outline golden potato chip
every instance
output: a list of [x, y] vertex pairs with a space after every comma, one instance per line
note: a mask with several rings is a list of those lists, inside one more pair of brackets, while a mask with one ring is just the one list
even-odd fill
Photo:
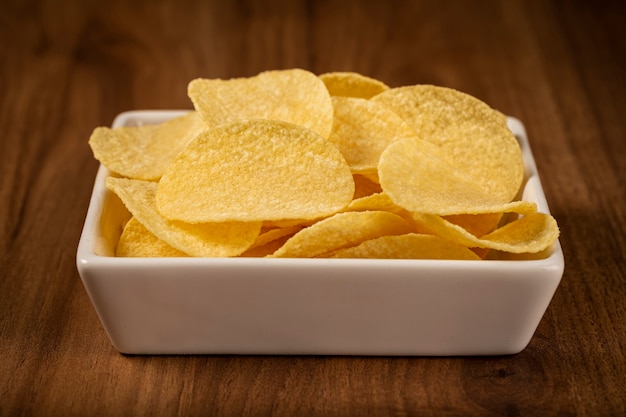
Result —
[[466, 230], [436, 215], [414, 213], [415, 220], [426, 229], [437, 235], [468, 247], [485, 248], [514, 253], [533, 253], [542, 251], [552, 246], [558, 237], [559, 231], [557, 224], [553, 217], [544, 213], [535, 212], [526, 214], [518, 219], [498, 228], [492, 232], [481, 237], [474, 236]]
[[151, 233], [135, 218], [132, 216], [125, 226], [117, 244], [115, 256], [120, 257], [187, 257], [188, 255], [172, 247], [155, 236]]
[[332, 105], [329, 94], [323, 82], [313, 73], [300, 69], [266, 71], [250, 78], [218, 79], [195, 79], [188, 84], [188, 94], [195, 108], [201, 115], [209, 126], [214, 127], [239, 120], [258, 119], [268, 119], [285, 121], [306, 127], [326, 138], [331, 131], [333, 118]]
[[158, 238], [173, 247], [191, 256], [208, 257], [221, 257], [236, 256], [244, 252], [253, 244], [260, 232], [261, 222], [235, 222], [190, 224], [166, 219], [158, 212], [155, 199], [158, 184], [154, 182], [121, 178], [109, 177], [106, 181], [106, 186], [117, 195], [135, 218], [147, 229]]
[[560, 232], [556, 220], [549, 214], [536, 212], [527, 214], [514, 221], [510, 222], [488, 234], [481, 237], [482, 246], [513, 253], [536, 253], [550, 248], [557, 240]]
[[506, 119], [502, 114], [476, 98], [464, 93], [448, 88], [429, 85], [417, 85], [390, 89], [372, 98], [372, 100], [390, 108], [404, 119], [420, 138], [438, 146], [459, 175], [465, 182], [474, 184], [497, 202], [502, 203], [511, 201], [517, 194], [523, 181], [524, 169], [520, 146], [506, 123]]
[[366, 240], [386, 235], [393, 235], [409, 233], [413, 231], [412, 225], [398, 215], [382, 211], [366, 211], [364, 212], [352, 212], [340, 213], [320, 221], [298, 232], [270, 257], [287, 257], [291, 258], [302, 257], [308, 258], [317, 257], [347, 247], [354, 246]]
[[378, 238], [365, 241], [357, 246], [339, 250], [334, 253], [331, 257], [338, 258], [358, 258], [381, 259], [434, 259], [457, 260], [481, 260], [478, 256], [465, 246], [455, 243], [437, 236], [421, 234], [411, 233], [394, 236], [385, 236]]
[[120, 175], [135, 179], [152, 180], [157, 180], [180, 151], [196, 136], [208, 128], [197, 112], [193, 111], [157, 125], [125, 126], [113, 129], [106, 127], [99, 127], [94, 130], [89, 140], [89, 144], [96, 159], [111, 171]]
[[319, 76], [326, 86], [331, 96], [337, 96], [352, 97], [368, 99], [380, 93], [389, 89], [387, 85], [381, 81], [363, 75], [355, 72], [328, 72]]
[[381, 156], [378, 171], [381, 186], [384, 192], [398, 205], [412, 212], [446, 215], [459, 214], [473, 214], [507, 212], [522, 212], [535, 211], [535, 203], [520, 201], [509, 202], [502, 196], [491, 192], [457, 169], [454, 160], [449, 158], [442, 148], [432, 143], [417, 138], [409, 138], [396, 141], [387, 147]]
[[272, 120], [253, 120], [236, 122], [212, 129], [202, 134], [189, 144], [168, 168], [160, 180], [157, 195], [158, 210], [167, 218], [189, 222], [256, 221], [291, 219], [313, 219], [330, 215], [348, 205], [354, 193], [354, 180], [344, 158], [332, 144], [311, 130], [285, 122]]
[[389, 144], [401, 138], [416, 137], [415, 133], [398, 115], [375, 102], [359, 98], [343, 97], [333, 97], [334, 119], [333, 125], [329, 140], [336, 145], [348, 163], [353, 173], [375, 173], [381, 153], [387, 148]]

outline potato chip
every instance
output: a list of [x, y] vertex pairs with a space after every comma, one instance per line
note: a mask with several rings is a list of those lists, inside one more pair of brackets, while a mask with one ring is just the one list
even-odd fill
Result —
[[287, 257], [291, 258], [302, 257], [317, 257], [340, 249], [357, 245], [366, 240], [386, 235], [395, 235], [409, 233], [413, 231], [412, 225], [398, 215], [382, 211], [367, 211], [363, 212], [352, 212], [340, 213], [320, 221], [298, 232], [270, 257]]
[[381, 259], [434, 259], [457, 260], [481, 260], [478, 256], [466, 247], [437, 236], [421, 234], [412, 233], [394, 236], [387, 236], [365, 241], [357, 246], [336, 251], [332, 256], [335, 258], [358, 258]]
[[332, 128], [333, 114], [330, 96], [324, 84], [315, 74], [301, 69], [266, 71], [250, 78], [218, 79], [195, 79], [188, 84], [188, 94], [195, 108], [201, 115], [209, 126], [214, 127], [239, 120], [258, 119], [268, 119], [285, 121], [306, 127], [327, 138]]
[[450, 159], [441, 147], [421, 139], [410, 138], [399, 140], [391, 144], [381, 155], [378, 170], [381, 187], [394, 203], [412, 212], [446, 215], [459, 214], [473, 214], [507, 212], [522, 212], [535, 211], [536, 207], [534, 203], [522, 201], [507, 202], [502, 195], [493, 194], [458, 169], [454, 159]]
[[208, 257], [221, 257], [236, 256], [244, 252], [253, 244], [260, 232], [261, 222], [235, 222], [190, 224], [166, 219], [158, 212], [155, 201], [158, 184], [154, 182], [121, 178], [108, 177], [105, 185], [119, 197], [134, 217], [147, 229], [158, 238], [173, 247], [191, 256]]
[[111, 171], [125, 177], [147, 180], [158, 180], [167, 167], [186, 144], [208, 127], [196, 112], [193, 111], [158, 125], [128, 126], [120, 127], [113, 129], [106, 127], [99, 127], [94, 130], [89, 140], [89, 144], [95, 157]]
[[536, 212], [524, 215], [517, 220], [510, 222], [488, 234], [481, 237], [481, 246], [513, 253], [536, 253], [550, 248], [557, 240], [560, 232], [556, 220], [549, 214]]
[[387, 148], [389, 144], [400, 138], [416, 137], [415, 133], [398, 115], [375, 102], [359, 98], [341, 97], [333, 97], [334, 119], [333, 125], [329, 140], [336, 145], [346, 159], [353, 173], [376, 173], [379, 159], [382, 152]]
[[187, 257], [188, 255], [172, 247], [155, 236], [144, 227], [136, 218], [132, 217], [126, 224], [120, 237], [116, 249], [116, 257]]
[[421, 139], [437, 145], [458, 174], [467, 183], [472, 183], [495, 201], [501, 203], [510, 202], [517, 194], [523, 181], [524, 169], [520, 146], [506, 123], [506, 119], [502, 114], [476, 98], [464, 93], [448, 88], [429, 85], [417, 85], [390, 89], [372, 98], [372, 100], [390, 108], [404, 119]]
[[166, 218], [189, 222], [256, 221], [290, 219], [313, 219], [330, 215], [348, 205], [354, 193], [354, 180], [344, 158], [332, 144], [314, 132], [303, 127], [275, 120], [253, 120], [236, 122], [212, 129], [200, 135], [179, 155], [162, 176], [158, 187], [157, 200], [159, 210]]
[[355, 72], [328, 72], [319, 76], [326, 86], [331, 96], [338, 96], [368, 99], [380, 93], [389, 89], [387, 85], [381, 81], [363, 75]]
[[542, 251], [552, 246], [559, 236], [559, 230], [557, 224], [553, 217], [544, 213], [535, 212], [526, 214], [518, 219], [498, 228], [492, 232], [481, 237], [474, 236], [463, 228], [448, 221], [437, 215], [421, 214], [414, 213], [415, 220], [426, 229], [437, 235], [468, 247], [486, 248], [513, 253], [533, 253]]

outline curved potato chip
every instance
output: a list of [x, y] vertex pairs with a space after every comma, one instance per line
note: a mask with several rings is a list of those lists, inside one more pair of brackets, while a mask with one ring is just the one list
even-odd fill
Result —
[[113, 129], [106, 127], [99, 127], [94, 130], [89, 140], [89, 144], [96, 159], [111, 171], [125, 177], [147, 180], [158, 180], [167, 167], [180, 151], [197, 135], [208, 128], [197, 112], [193, 111], [157, 125], [125, 126]]
[[345, 158], [353, 173], [372, 173], [376, 172], [380, 156], [389, 144], [401, 138], [416, 137], [415, 132], [394, 112], [375, 102], [359, 98], [343, 97], [333, 97], [334, 120], [332, 130], [328, 139], [336, 145]]
[[536, 208], [533, 203], [522, 201], [509, 202], [500, 195], [491, 193], [457, 170], [453, 160], [449, 160], [440, 147], [424, 140], [412, 138], [398, 140], [388, 146], [381, 156], [378, 169], [380, 183], [383, 190], [396, 204], [412, 212], [446, 215], [459, 214], [473, 214], [507, 212], [525, 212], [532, 211]]
[[332, 129], [333, 111], [329, 93], [324, 84], [314, 73], [300, 69], [266, 71], [250, 78], [218, 79], [195, 79], [188, 84], [188, 94], [195, 108], [201, 115], [209, 126], [214, 127], [239, 120], [256, 119], [268, 119], [285, 121], [306, 127], [326, 138]]
[[168, 168], [160, 180], [157, 195], [157, 204], [160, 212], [167, 218], [189, 222], [250, 221], [293, 219], [311, 219], [328, 216], [347, 206], [354, 195], [354, 180], [344, 158], [332, 144], [311, 130], [286, 122], [267, 120], [250, 120], [223, 125], [203, 133], [190, 143]]
[[337, 96], [352, 97], [368, 99], [380, 93], [389, 89], [387, 85], [381, 81], [363, 75], [355, 72], [330, 72], [319, 75], [319, 77], [325, 84], [331, 96]]
[[158, 212], [155, 199], [158, 184], [154, 182], [121, 178], [108, 177], [106, 181], [107, 188], [116, 194], [135, 218], [147, 229], [158, 238], [173, 247], [191, 256], [208, 257], [225, 257], [236, 256], [244, 252], [253, 244], [260, 232], [261, 222], [245, 222], [204, 223], [192, 224], [169, 220], [165, 218]]
[[476, 237], [463, 228], [448, 221], [437, 215], [421, 214], [413, 213], [417, 222], [432, 233], [465, 246], [470, 247], [493, 249], [505, 252], [518, 253], [534, 253], [542, 251], [552, 246], [559, 236], [559, 230], [555, 219], [550, 215], [538, 212], [526, 214], [518, 219], [507, 224], [482, 237]]
[[393, 235], [409, 233], [413, 231], [412, 225], [398, 215], [382, 211], [367, 211], [363, 212], [353, 212], [339, 213], [318, 222], [307, 228], [300, 230], [270, 257], [287, 257], [291, 258], [302, 257], [308, 258], [321, 256], [339, 249], [357, 245], [363, 241], [386, 235]]
[[527, 214], [514, 221], [510, 222], [488, 234], [481, 237], [482, 246], [498, 250], [515, 253], [536, 253], [550, 248], [557, 240], [560, 232], [556, 220], [549, 214], [537, 212]]
[[381, 259], [433, 259], [456, 260], [481, 260], [473, 251], [464, 246], [437, 236], [421, 234], [411, 233], [397, 236], [387, 236], [365, 241], [357, 246], [336, 251], [332, 256], [335, 258], [358, 258]]
[[188, 255], [172, 247], [155, 236], [144, 227], [135, 217], [131, 217], [125, 226], [117, 244], [115, 256], [120, 257], [187, 257]]
[[372, 98], [373, 101], [383, 104], [398, 114], [407, 122], [420, 138], [438, 146], [461, 177], [483, 189], [485, 193], [502, 203], [511, 201], [517, 194], [523, 181], [524, 169], [520, 145], [506, 124], [506, 117], [483, 102], [472, 96], [449, 88], [427, 85], [416, 85], [391, 89]]

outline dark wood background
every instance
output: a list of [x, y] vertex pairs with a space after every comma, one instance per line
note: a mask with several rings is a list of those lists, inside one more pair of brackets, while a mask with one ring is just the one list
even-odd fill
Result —
[[[297, 416], [533, 416], [624, 415], [626, 411], [626, 266], [626, 207], [624, 190], [626, 151], [626, 7], [625, 1], [471, 0], [385, 1], [244, 1], [2, 0], [0, 8], [0, 416], [102, 416], [131, 415], [169, 416], [254, 415]], [[249, 76], [267, 69], [302, 67], [314, 72], [357, 71], [395, 85], [434, 83], [468, 92], [525, 122], [552, 212], [561, 226], [566, 269], [563, 280], [531, 343], [521, 354], [504, 357], [442, 358], [397, 357], [125, 356], [113, 350], [76, 272], [75, 253], [97, 167], [86, 141], [95, 126], [109, 125], [115, 115], [125, 110], [191, 108], [185, 88], [191, 78]]]

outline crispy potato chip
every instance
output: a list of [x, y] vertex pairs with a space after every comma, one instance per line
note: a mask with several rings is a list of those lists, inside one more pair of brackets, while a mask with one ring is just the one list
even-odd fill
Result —
[[336, 251], [332, 256], [335, 258], [358, 258], [381, 259], [434, 259], [457, 260], [481, 260], [478, 256], [465, 246], [452, 242], [437, 236], [411, 233], [397, 236], [387, 236], [365, 241], [357, 246]]
[[118, 242], [116, 249], [116, 257], [187, 257], [188, 255], [172, 247], [155, 236], [150, 232], [132, 216], [125, 226]]
[[330, 96], [323, 82], [313, 73], [300, 69], [265, 71], [253, 77], [224, 80], [220, 79], [195, 79], [188, 84], [188, 94], [195, 108], [201, 115], [209, 126], [214, 127], [239, 120], [258, 119], [268, 119], [285, 121], [306, 127], [327, 138], [332, 128], [333, 114]]
[[166, 218], [190, 222], [253, 221], [291, 219], [311, 219], [328, 216], [348, 205], [354, 193], [354, 180], [344, 158], [332, 144], [311, 130], [285, 122], [268, 120], [253, 120], [232, 123], [215, 128], [200, 135], [179, 155], [162, 176], [158, 187], [157, 200], [159, 210]]
[[154, 182], [121, 178], [109, 177], [106, 181], [106, 186], [117, 195], [135, 218], [147, 229], [158, 238], [173, 247], [191, 256], [208, 257], [221, 257], [236, 256], [244, 252], [253, 244], [260, 232], [261, 222], [235, 222], [190, 224], [166, 219], [158, 212], [155, 199], [158, 184]]
[[420, 138], [438, 146], [460, 177], [464, 178], [466, 182], [474, 184], [499, 203], [510, 202], [517, 194], [523, 181], [524, 169], [520, 146], [506, 123], [506, 119], [502, 114], [476, 98], [464, 93], [448, 88], [429, 85], [416, 85], [391, 89], [372, 98], [372, 100], [386, 106], [397, 113], [407, 122]]
[[520, 218], [501, 227], [488, 234], [481, 237], [482, 246], [513, 253], [536, 253], [550, 248], [557, 240], [560, 232], [556, 220], [549, 214], [536, 212], [524, 215]]
[[486, 248], [513, 253], [533, 253], [542, 251], [552, 246], [559, 236], [559, 230], [556, 222], [552, 216], [544, 213], [535, 212], [526, 214], [518, 219], [498, 228], [489, 234], [479, 237], [473, 235], [463, 228], [448, 221], [437, 215], [421, 214], [414, 213], [415, 220], [426, 229], [437, 235], [468, 247]]
[[364, 212], [352, 212], [340, 213], [320, 221], [298, 232], [270, 257], [287, 257], [291, 258], [302, 257], [317, 257], [340, 249], [357, 245], [363, 241], [386, 235], [393, 235], [409, 233], [414, 231], [411, 224], [398, 215], [382, 211], [368, 211]]
[[329, 139], [332, 143], [336, 145], [346, 159], [353, 173], [375, 173], [381, 153], [386, 149], [389, 144], [401, 138], [416, 137], [415, 132], [396, 114], [378, 103], [360, 98], [340, 97], [333, 97], [334, 119], [333, 126]]
[[368, 99], [380, 93], [389, 89], [387, 85], [381, 81], [353, 72], [328, 72], [319, 76], [326, 86], [331, 96], [338, 96]]
[[113, 129], [106, 127], [99, 127], [94, 130], [89, 140], [89, 144], [95, 157], [99, 161], [111, 171], [125, 177], [147, 180], [158, 180], [167, 167], [181, 150], [196, 136], [208, 128], [197, 112], [193, 111], [158, 125], [128, 126], [120, 127]]
[[473, 214], [507, 212], [522, 212], [535, 211], [535, 203], [520, 201], [509, 202], [500, 195], [494, 194], [482, 187], [456, 168], [454, 160], [450, 159], [439, 146], [420, 139], [410, 138], [399, 140], [391, 144], [381, 155], [378, 170], [381, 187], [396, 204], [412, 212], [446, 215], [459, 214]]

